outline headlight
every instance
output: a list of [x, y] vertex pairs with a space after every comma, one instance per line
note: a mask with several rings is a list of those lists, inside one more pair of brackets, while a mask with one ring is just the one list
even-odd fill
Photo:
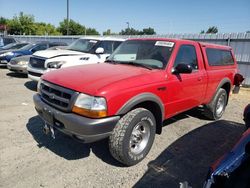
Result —
[[20, 61], [16, 63], [19, 65], [27, 65], [29, 63], [26, 61]]
[[106, 117], [107, 115], [107, 106], [105, 98], [101, 97], [97, 97], [91, 96], [84, 94], [79, 94], [79, 95], [73, 107], [72, 111], [75, 113], [85, 116], [93, 118], [99, 118]]
[[42, 79], [39, 79], [38, 83], [37, 84], [37, 92], [40, 94], [41, 93], [40, 90]]
[[12, 52], [8, 52], [4, 53], [0, 55], [1, 57], [6, 56], [13, 56], [15, 54]]
[[63, 61], [55, 61], [53, 62], [49, 62], [47, 65], [48, 68], [53, 68], [57, 69], [61, 68], [61, 66], [65, 63], [67, 62]]

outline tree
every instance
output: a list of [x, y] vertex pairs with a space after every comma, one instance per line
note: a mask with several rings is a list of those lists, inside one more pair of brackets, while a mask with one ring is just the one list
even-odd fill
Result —
[[201, 30], [200, 34], [205, 34], [205, 30]]
[[149, 27], [150, 28], [145, 28], [141, 31], [138, 33], [141, 35], [152, 35], [156, 34], [156, 33], [153, 28]]
[[112, 29], [107, 29], [107, 30], [103, 32], [104, 37], [105, 36], [110, 35], [118, 35], [118, 33], [114, 33], [110, 30]]
[[104, 35], [111, 35], [111, 30], [109, 29], [106, 30], [108, 31], [104, 31], [103, 34]]
[[11, 18], [7, 23], [8, 29], [9, 27], [8, 32], [11, 34], [25, 34], [34, 35], [35, 33], [35, 22], [34, 17], [33, 15], [29, 15], [25, 14], [22, 12], [20, 12], [18, 16], [14, 16], [12, 20]]
[[6, 33], [8, 28], [7, 29], [7, 24], [9, 20], [3, 17], [0, 17], [0, 31], [4, 31], [4, 35]]
[[7, 25], [7, 24], [9, 20], [3, 17], [0, 17], [0, 24], [3, 25]]
[[58, 35], [62, 34], [60, 32], [56, 30], [55, 26], [51, 25], [52, 24], [48, 24], [41, 22], [39, 23], [35, 23], [36, 33], [36, 35]]
[[121, 31], [119, 34], [124, 35], [139, 35], [139, 31], [134, 29], [135, 28], [126, 28], [126, 29]]
[[[70, 19], [69, 24], [69, 35], [99, 35], [99, 33], [93, 28], [87, 28], [79, 23], [74, 21], [75, 20]], [[63, 35], [67, 35], [67, 19], [64, 19], [63, 21], [59, 23], [58, 31], [62, 33]]]
[[124, 35], [151, 35], [156, 34], [156, 33], [153, 28], [149, 27], [150, 28], [145, 28], [141, 31], [137, 30], [133, 28], [127, 28], [121, 31], [119, 34]]
[[87, 28], [86, 31], [86, 35], [100, 35], [98, 31], [96, 29], [92, 28]]
[[212, 26], [211, 28], [210, 26], [206, 32], [207, 33], [218, 33], [218, 28], [216, 26]]

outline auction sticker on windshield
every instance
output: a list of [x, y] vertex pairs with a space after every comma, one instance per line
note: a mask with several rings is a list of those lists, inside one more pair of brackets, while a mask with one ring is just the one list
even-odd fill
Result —
[[162, 41], [156, 41], [155, 46], [160, 46], [169, 47], [173, 47], [174, 46], [174, 42]]

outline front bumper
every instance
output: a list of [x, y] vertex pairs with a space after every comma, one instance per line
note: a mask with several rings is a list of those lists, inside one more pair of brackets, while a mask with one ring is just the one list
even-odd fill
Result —
[[8, 62], [7, 60], [0, 60], [0, 65], [2, 65], [6, 66]]
[[27, 68], [28, 76], [31, 80], [36, 81], [38, 82], [43, 74], [49, 71], [50, 70], [42, 69], [38, 69], [28, 66]]
[[32, 97], [35, 104], [35, 108], [40, 116], [46, 123], [60, 131], [70, 136], [78, 139], [86, 143], [90, 143], [106, 138], [111, 135], [112, 132], [120, 117], [116, 116], [98, 119], [93, 119], [85, 117], [72, 113], [66, 113], [58, 110], [48, 105], [42, 101], [39, 94], [36, 94]]
[[28, 73], [27, 70], [27, 65], [21, 65], [15, 64], [17, 65], [13, 65], [9, 63], [8, 62], [7, 67], [10, 71], [13, 71], [19, 73], [27, 74]]

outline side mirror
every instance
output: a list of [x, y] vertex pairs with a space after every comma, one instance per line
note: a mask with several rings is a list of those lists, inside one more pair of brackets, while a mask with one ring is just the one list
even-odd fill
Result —
[[175, 74], [182, 74], [180, 73], [187, 74], [192, 73], [192, 67], [190, 65], [184, 64], [179, 64], [174, 68], [172, 69], [172, 73]]
[[104, 52], [104, 48], [100, 47], [98, 47], [95, 52], [97, 54], [103, 54]]
[[32, 49], [31, 52], [34, 53], [37, 51], [34, 49]]

